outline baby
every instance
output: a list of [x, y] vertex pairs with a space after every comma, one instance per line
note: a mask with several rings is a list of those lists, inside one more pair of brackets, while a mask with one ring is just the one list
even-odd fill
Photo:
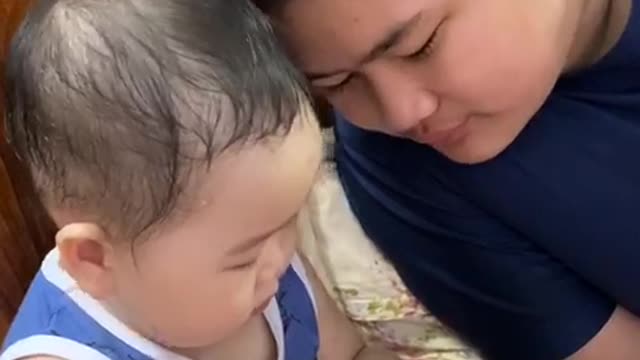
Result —
[[303, 360], [395, 359], [385, 351], [365, 347], [353, 327], [332, 301], [310, 268], [296, 255], [297, 215], [306, 199], [321, 161], [321, 138], [300, 79], [275, 44], [267, 21], [245, 0], [41, 0], [32, 11], [14, 41], [7, 68], [8, 96], [7, 133], [19, 156], [29, 165], [40, 196], [59, 228], [55, 249], [47, 256], [30, 289], [6, 339], [0, 359], [130, 359]]

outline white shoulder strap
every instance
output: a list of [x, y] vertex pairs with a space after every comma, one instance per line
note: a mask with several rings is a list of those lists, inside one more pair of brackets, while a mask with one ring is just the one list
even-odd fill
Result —
[[263, 313], [263, 315], [271, 331], [273, 337], [276, 344], [277, 356], [277, 360], [284, 360], [285, 349], [284, 334], [284, 327], [282, 321], [281, 314], [276, 300], [274, 296], [271, 300], [269, 304]]

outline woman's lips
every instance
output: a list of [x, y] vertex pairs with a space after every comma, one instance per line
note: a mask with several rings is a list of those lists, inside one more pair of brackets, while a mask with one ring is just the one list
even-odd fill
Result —
[[424, 131], [422, 126], [419, 126], [413, 133], [410, 138], [417, 142], [435, 147], [442, 147], [455, 142], [462, 138], [465, 133], [466, 124], [468, 123], [468, 118], [459, 124], [448, 129], [433, 131]]

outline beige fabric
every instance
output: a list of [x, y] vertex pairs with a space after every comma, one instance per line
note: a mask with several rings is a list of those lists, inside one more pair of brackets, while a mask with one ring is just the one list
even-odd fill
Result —
[[398, 275], [365, 235], [351, 212], [334, 169], [329, 162], [322, 170], [317, 183], [310, 196], [308, 204], [300, 215], [300, 228], [302, 236], [302, 251], [309, 259], [324, 284], [349, 317], [358, 325], [369, 342], [381, 343], [394, 350], [405, 360], [459, 360], [480, 359], [463, 345], [419, 304], [406, 288]]

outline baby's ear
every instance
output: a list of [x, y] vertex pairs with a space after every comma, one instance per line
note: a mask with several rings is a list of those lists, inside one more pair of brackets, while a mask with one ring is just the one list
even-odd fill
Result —
[[56, 235], [56, 244], [60, 254], [60, 265], [77, 283], [82, 290], [99, 300], [104, 299], [112, 295], [114, 288], [114, 275], [110, 260], [114, 250], [107, 232], [101, 227], [94, 223], [71, 223], [62, 227]]

